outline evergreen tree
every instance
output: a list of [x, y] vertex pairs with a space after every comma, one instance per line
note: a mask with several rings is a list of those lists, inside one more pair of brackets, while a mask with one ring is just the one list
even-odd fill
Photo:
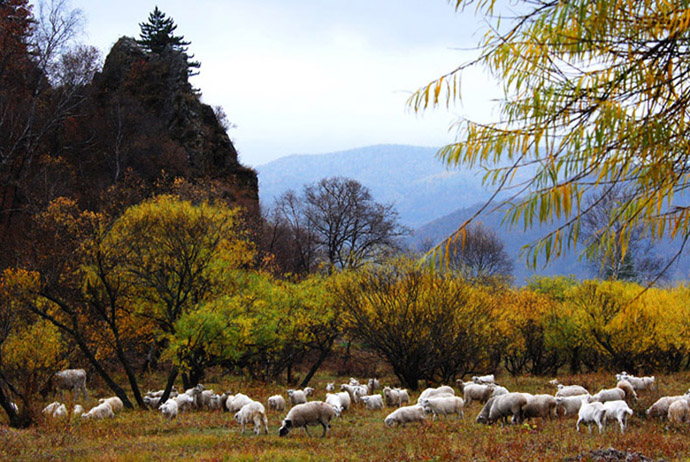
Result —
[[149, 14], [148, 22], [139, 24], [141, 29], [140, 38], [137, 43], [147, 50], [153, 53], [160, 54], [168, 47], [185, 55], [187, 62], [189, 75], [196, 75], [192, 68], [196, 69], [200, 67], [200, 62], [189, 60], [194, 57], [187, 55], [187, 48], [190, 42], [184, 40], [183, 36], [173, 35], [177, 27], [172, 18], [167, 17], [156, 5], [153, 12]]

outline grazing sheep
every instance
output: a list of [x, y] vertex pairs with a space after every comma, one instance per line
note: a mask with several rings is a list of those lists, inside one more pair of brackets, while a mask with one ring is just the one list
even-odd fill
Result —
[[591, 395], [587, 394], [588, 395], [579, 395], [575, 396], [559, 397], [561, 396], [555, 398], [556, 403], [556, 407], [557, 413], [562, 410], [564, 416], [577, 415], [581, 406], [583, 402], [588, 402]]
[[360, 382], [356, 379], [352, 377], [350, 377], [348, 384], [351, 386], [356, 386], [360, 385]]
[[432, 413], [433, 414], [432, 421], [436, 419], [437, 416], [442, 415], [456, 414], [464, 419], [464, 414], [463, 410], [464, 406], [464, 402], [462, 398], [454, 396], [434, 396], [436, 397], [423, 398], [419, 403], [427, 414]]
[[637, 401], [638, 397], [634, 389], [628, 380], [622, 379], [617, 384], [617, 388], [622, 389], [625, 393], [625, 401], [630, 405]]
[[178, 408], [178, 412], [182, 412], [191, 410], [194, 406], [194, 398], [190, 395], [185, 393], [177, 396], [173, 398], [169, 398], [176, 401]]
[[327, 383], [326, 387], [326, 391], [329, 393], [335, 391], [335, 383]]
[[674, 402], [669, 406], [667, 415], [669, 422], [676, 424], [690, 422], [690, 404], [687, 399], [681, 399]]
[[386, 406], [391, 407], [395, 406], [396, 407], [400, 407], [401, 405], [400, 395], [397, 389], [392, 389], [389, 387], [383, 387], [383, 395], [385, 402]]
[[349, 409], [352, 403], [350, 396], [347, 392], [339, 392], [334, 394], [339, 398], [341, 405], [341, 410], [344, 411]]
[[160, 404], [160, 399], [161, 398], [157, 397], [144, 396], [143, 400], [146, 405], [150, 408], [158, 408]]
[[481, 403], [486, 403], [489, 399], [494, 389], [494, 385], [487, 385], [472, 383], [467, 383], [464, 387], [464, 399], [465, 405], [469, 407], [473, 401], [478, 401]]
[[226, 406], [229, 412], [234, 413], [238, 412], [245, 405], [253, 401], [253, 400], [246, 395], [242, 394], [243, 393], [239, 393], [230, 398], [226, 402]]
[[[343, 404], [341, 398], [340, 393], [336, 394], [326, 393], [326, 399], [325, 403], [331, 406], [335, 412], [335, 416], [340, 417], [342, 413], [343, 409]], [[349, 395], [343, 391], [342, 394], [346, 396], [349, 402]]]
[[296, 390], [290, 389], [287, 391], [289, 398], [289, 400], [292, 406], [296, 405], [297, 404], [302, 404], [307, 402], [306, 395], [303, 390]]
[[[150, 390], [146, 392], [146, 396], [148, 396], [154, 398], [159, 398], [163, 395], [165, 390], [159, 390], [154, 392]], [[178, 395], [178, 391], [176, 387], [176, 386], [173, 385], [171, 389], [170, 396], [168, 397], [174, 397]]]
[[84, 409], [81, 405], [77, 404], [76, 404], [73, 409], [72, 413], [73, 417], [78, 417], [84, 413]]
[[604, 403], [609, 401], [613, 401], [624, 400], [626, 395], [624, 390], [620, 388], [616, 387], [617, 388], [607, 389], [601, 390], [590, 398], [590, 402], [597, 401]]
[[511, 423], [521, 423], [525, 408], [528, 402], [527, 397], [521, 393], [514, 393], [514, 392], [489, 399], [494, 400], [489, 410], [488, 423], [490, 424], [502, 419], [506, 424], [508, 416], [512, 416]]
[[94, 407], [87, 413], [81, 415], [82, 418], [95, 418], [100, 419], [109, 418], [113, 418], [114, 416], [113, 410], [108, 402], [104, 402]]
[[267, 402], [268, 404], [269, 409], [277, 411], [282, 411], [285, 409], [286, 405], [285, 399], [280, 395], [274, 395], [270, 397], [269, 397]]
[[113, 413], [117, 413], [123, 410], [123, 403], [119, 397], [111, 397], [109, 398], [103, 398], [98, 400], [99, 404], [106, 402], [109, 404], [113, 412]]
[[205, 389], [199, 394], [198, 399], [198, 406], [201, 410], [201, 408], [210, 409], [212, 400], [214, 396], [219, 396], [212, 390]]
[[599, 428], [599, 433], [601, 434], [603, 430], [602, 423], [605, 414], [604, 405], [603, 403], [597, 401], [593, 402], [583, 402], [578, 412], [578, 419], [576, 424], [576, 428], [579, 433], [580, 423], [586, 423], [590, 434], [591, 434], [591, 423], [596, 423]]
[[565, 397], [583, 395], [589, 395], [589, 391], [583, 387], [579, 385], [569, 385], [567, 386], [560, 384], [557, 385], [558, 390], [555, 396], [558, 397]]
[[488, 374], [490, 375], [478, 376], [474, 376], [471, 381], [477, 384], [495, 384], [495, 378], [493, 374]]
[[170, 398], [163, 404], [159, 406], [163, 416], [170, 420], [177, 417], [178, 413], [178, 407], [177, 402], [174, 398]]
[[642, 377], [638, 377], [632, 376], [624, 372], [620, 373], [615, 376], [620, 380], [627, 380], [631, 385], [635, 391], [639, 391], [652, 390], [655, 388], [655, 376]]
[[669, 408], [671, 404], [677, 401], [688, 397], [687, 393], [686, 395], [669, 396], [660, 398], [646, 411], [647, 416], [654, 417], [667, 417]]
[[254, 423], [254, 433], [258, 435], [261, 429], [261, 424], [263, 424], [266, 436], [268, 433], [267, 419], [264, 406], [259, 401], [253, 401], [246, 404], [234, 415], [235, 420], [241, 425], [241, 433], [244, 435], [246, 424], [252, 422]]
[[434, 397], [439, 396], [454, 396], [455, 392], [453, 388], [449, 386], [444, 385], [437, 388], [426, 388], [420, 395], [416, 403], [420, 403], [422, 399]]
[[395, 410], [386, 417], [384, 421], [385, 425], [390, 426], [399, 425], [403, 427], [408, 423], [413, 422], [426, 422], [426, 414], [423, 408], [417, 405], [405, 406]]
[[510, 393], [509, 392], [509, 391], [506, 387], [496, 385], [493, 390], [490, 397], [494, 397], [502, 395]]
[[74, 389], [74, 400], [76, 402], [79, 390], [81, 390], [86, 400], [88, 400], [88, 394], [86, 388], [86, 371], [83, 369], [68, 369], [55, 373], [54, 378], [56, 388], [60, 391], [61, 399], [64, 402], [63, 390]]
[[307, 426], [311, 425], [322, 425], [323, 429], [322, 437], [325, 437], [330, 427], [330, 422], [336, 414], [332, 406], [320, 401], [313, 401], [307, 403], [299, 404], [291, 408], [284, 420], [279, 430], [279, 436], [283, 437], [287, 435], [291, 429], [296, 428], [303, 427], [310, 437]]
[[197, 384], [195, 387], [185, 390], [185, 394], [193, 398], [193, 407], [197, 409], [201, 408], [200, 397], [205, 388], [202, 384]]
[[535, 418], [539, 417], [543, 419], [547, 419], [551, 420], [555, 415], [556, 409], [556, 400], [552, 395], [546, 394], [531, 395], [526, 393], [523, 393], [527, 399], [527, 403], [523, 410], [522, 418]]
[[378, 410], [383, 409], [384, 405], [382, 396], [377, 394], [378, 395], [370, 395], [362, 396], [361, 399], [364, 403], [367, 410]]
[[[340, 386], [341, 391], [346, 392], [348, 393], [352, 402], [357, 403], [359, 402], [359, 397], [357, 393], [356, 394], [357, 389], [358, 391], [359, 385], [341, 384], [341, 388]], [[366, 394], [368, 393], [363, 393]]]
[[42, 411], [42, 415], [43, 414], [47, 416], [52, 416], [55, 411], [61, 404], [60, 402], [55, 401], [46, 406]]
[[603, 425], [605, 430], [606, 421], [611, 420], [617, 420], [620, 426], [621, 434], [623, 434], [627, 425], [627, 418], [634, 413], [624, 400], [620, 400], [618, 401], [610, 401], [603, 403], [604, 415]]
[[66, 417], [68, 416], [68, 412], [65, 405], [64, 404], [60, 404], [60, 406], [56, 409], [55, 410], [52, 416], [55, 418], [61, 418]]
[[373, 393], [378, 389], [380, 388], [380, 383], [378, 379], [376, 378], [370, 378], [368, 381], [368, 385], [369, 393]]
[[213, 394], [215, 395], [212, 395], [208, 404], [208, 409], [214, 411], [223, 410], [225, 407], [226, 397], [223, 395]]
[[400, 403], [401, 405], [405, 404], [405, 405], [409, 403], [409, 395], [407, 390], [405, 389], [396, 388], [395, 390], [398, 392]]

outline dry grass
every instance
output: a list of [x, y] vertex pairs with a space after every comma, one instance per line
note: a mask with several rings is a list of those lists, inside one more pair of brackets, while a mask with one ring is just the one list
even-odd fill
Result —
[[[358, 406], [334, 422], [330, 436], [324, 439], [318, 437], [321, 428], [315, 428], [310, 438], [299, 428], [283, 439], [276, 434], [284, 413], [269, 413], [269, 435], [240, 434], [231, 414], [216, 412], [182, 413], [176, 421], [165, 422], [157, 411], [133, 411], [121, 413], [114, 420], [45, 422], [29, 430], [17, 431], [0, 425], [0, 460], [54, 461], [134, 461], [187, 460], [201, 461], [242, 460], [298, 461], [321, 460], [401, 460], [510, 460], [554, 461], [599, 448], [609, 448], [640, 453], [652, 459], [687, 460], [690, 456], [690, 426], [669, 427], [667, 423], [645, 418], [644, 410], [660, 396], [681, 393], [690, 387], [690, 375], [684, 373], [661, 378], [658, 391], [641, 395], [627, 433], [622, 436], [615, 425], [609, 425], [604, 435], [575, 432], [575, 418], [562, 418], [552, 422], [535, 420], [523, 425], [506, 427], [478, 425], [473, 421], [481, 406], [475, 403], [467, 410], [464, 422], [453, 418], [405, 428], [386, 428], [382, 422], [389, 410], [370, 412]], [[516, 379], [504, 377], [502, 383], [510, 389], [535, 393], [555, 391], [545, 378], [524, 377]], [[216, 385], [216, 390], [228, 389], [244, 392], [263, 401], [271, 394], [285, 391], [279, 386], [236, 382], [223, 387]], [[585, 384], [592, 391], [616, 385], [611, 373], [566, 378], [562, 381]], [[325, 377], [316, 382], [317, 399], [323, 399], [325, 383], [334, 379]], [[341, 377], [336, 383], [347, 381]]]

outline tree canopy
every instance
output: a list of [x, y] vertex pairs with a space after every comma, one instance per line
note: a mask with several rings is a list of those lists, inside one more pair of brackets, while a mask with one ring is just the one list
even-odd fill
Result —
[[[168, 17], [156, 6], [150, 14], [147, 22], [140, 23], [140, 39], [136, 42], [146, 50], [159, 55], [169, 48], [172, 50], [182, 53], [188, 58], [194, 58], [186, 54], [190, 42], [184, 40], [184, 36], [179, 36], [174, 34], [177, 27], [172, 18]], [[199, 68], [201, 63], [188, 60], [188, 68]]]
[[[514, 16], [503, 15], [495, 1], [450, 0], [457, 10], [465, 11], [472, 4], [491, 26], [479, 45], [480, 55], [476, 60], [461, 65], [416, 91], [409, 103], [417, 111], [458, 101], [461, 97], [460, 81], [464, 71], [473, 66], [485, 66], [504, 86], [498, 120], [486, 124], [464, 119], [458, 121], [458, 139], [441, 150], [438, 156], [450, 166], [480, 166], [488, 169], [484, 180], [498, 189], [512, 192], [506, 217], [509, 224], [530, 227], [535, 223], [556, 223], [557, 227], [534, 243], [528, 251], [528, 261], [535, 266], [542, 256], [547, 260], [577, 246], [582, 216], [597, 203], [586, 199], [620, 187], [627, 199], [613, 207], [598, 239], [587, 244], [588, 254], [619, 249], [624, 256], [631, 231], [640, 223], [653, 240], [668, 236], [686, 241], [690, 233], [690, 209], [682, 198], [690, 175], [690, 147], [686, 135], [689, 121], [690, 87], [685, 62], [689, 50], [690, 12], [687, 2], [663, 2], [656, 0], [591, 1], [579, 0], [565, 2], [542, 0], [518, 3]], [[526, 182], [512, 182], [518, 171], [535, 169]], [[436, 253], [442, 256], [451, 240], [464, 237], [464, 225]]]

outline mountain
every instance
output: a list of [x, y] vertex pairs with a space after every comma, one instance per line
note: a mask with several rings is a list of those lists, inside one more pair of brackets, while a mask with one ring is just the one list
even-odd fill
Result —
[[320, 155], [291, 155], [257, 167], [259, 179], [259, 193], [261, 204], [269, 207], [277, 196], [290, 189], [299, 191], [303, 185], [313, 183], [325, 177], [341, 176], [355, 179], [368, 188], [377, 202], [394, 204], [404, 225], [415, 228], [435, 219], [450, 213], [459, 207], [466, 206], [485, 200], [489, 197], [488, 191], [482, 187], [481, 172], [449, 170], [435, 157], [438, 148], [401, 145], [378, 145]]

